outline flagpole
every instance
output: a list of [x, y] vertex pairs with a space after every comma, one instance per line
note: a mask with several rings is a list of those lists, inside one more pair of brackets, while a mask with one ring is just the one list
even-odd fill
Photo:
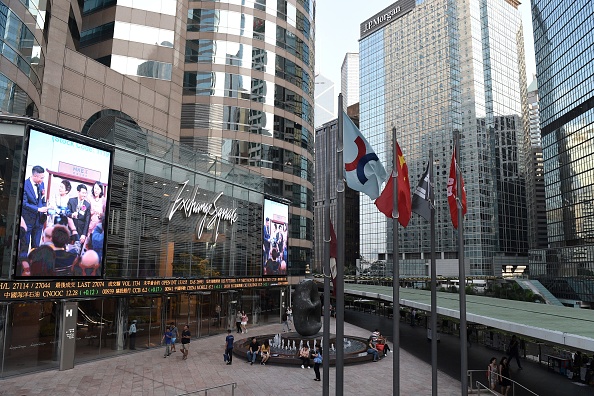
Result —
[[[325, 190], [324, 213], [324, 239], [323, 264], [324, 284], [323, 341], [323, 396], [329, 396], [329, 355], [330, 333], [330, 278], [331, 274], [330, 263], [330, 246], [331, 240], [330, 223], [331, 219], [330, 214], [330, 181], [332, 172], [325, 172]], [[330, 169], [330, 127], [325, 129], [325, 158], [324, 165], [327, 170]]]
[[465, 396], [468, 394], [468, 377], [467, 373], [468, 369], [467, 340], [466, 302], [466, 291], [465, 293], [466, 280], [464, 258], [464, 247], [463, 206], [462, 199], [463, 195], [462, 184], [462, 178], [460, 162], [460, 134], [458, 130], [454, 130], [454, 136], [456, 159], [456, 182], [457, 194], [456, 199], [458, 206], [458, 245], [459, 267], [459, 287], [460, 321], [460, 340], [461, 362], [461, 385], [462, 395]]
[[398, 254], [399, 250], [398, 241], [398, 185], [397, 147], [396, 130], [394, 126], [392, 129], [393, 155], [393, 168], [392, 177], [394, 178], [393, 189], [393, 212], [392, 216], [393, 236], [393, 349], [393, 395], [400, 395], [400, 345], [399, 322], [400, 315], [399, 300], [399, 259]]
[[436, 284], [436, 262], [435, 229], [435, 214], [433, 176], [433, 150], [429, 149], [429, 180], [428, 184], [430, 189], [428, 198], [430, 202], [430, 222], [431, 275], [431, 334], [432, 376], [432, 396], [438, 396], [437, 370], [437, 307]]
[[336, 197], [337, 203], [336, 221], [337, 225], [336, 233], [337, 241], [336, 274], [336, 381], [336, 395], [343, 396], [344, 374], [344, 276], [345, 254], [345, 224], [344, 220], [345, 208], [345, 192], [343, 150], [343, 128], [344, 124], [343, 115], [343, 95], [339, 93], [338, 102], [339, 115], [338, 122], [337, 151], [337, 193]]

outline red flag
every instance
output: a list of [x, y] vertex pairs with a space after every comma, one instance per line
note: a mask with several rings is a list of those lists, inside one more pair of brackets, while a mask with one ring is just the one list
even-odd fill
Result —
[[[410, 188], [408, 167], [398, 143], [396, 143], [397, 155], [397, 159], [396, 163], [398, 175], [398, 221], [404, 228], [408, 225], [412, 212], [411, 193]], [[392, 219], [393, 205], [393, 178], [391, 174], [386, 185], [379, 198], [374, 202], [378, 209], [388, 217]]]
[[338, 249], [337, 244], [337, 239], [335, 231], [332, 222], [330, 222], [330, 230], [331, 234], [330, 245], [330, 262], [331, 280], [333, 285], [332, 296], [336, 296], [336, 280], [337, 270], [336, 266], [337, 252]]
[[[456, 153], [454, 148], [452, 157], [449, 176], [447, 186], [447, 192], [448, 202], [450, 209], [452, 223], [455, 229], [459, 228], [458, 227], [458, 209], [457, 200], [458, 196], [457, 192], [456, 171]], [[467, 201], [465, 188], [463, 179], [460, 173], [461, 180], [462, 194], [462, 200], [461, 198], [463, 214], [464, 216], [467, 212]]]

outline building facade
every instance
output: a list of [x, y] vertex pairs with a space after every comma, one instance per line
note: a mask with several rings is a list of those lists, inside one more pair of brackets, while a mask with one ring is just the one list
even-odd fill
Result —
[[[324, 206], [329, 198], [331, 223], [337, 225], [337, 218], [336, 185], [330, 185], [330, 196], [326, 197], [326, 180], [336, 180], [337, 170], [337, 147], [338, 119], [335, 119], [316, 129], [315, 200], [315, 207], [314, 211], [315, 219], [315, 234], [314, 272], [323, 273], [323, 262], [325, 245], [324, 240], [325, 219], [324, 214]], [[345, 214], [345, 239], [349, 242], [345, 244], [345, 274], [355, 274], [357, 261], [360, 257], [359, 250], [359, 194], [347, 186], [345, 192], [345, 205], [348, 209]], [[347, 114], [357, 126], [359, 122], [358, 104], [349, 107]]]
[[341, 92], [343, 95], [343, 103], [345, 110], [350, 106], [359, 103], [359, 53], [347, 53], [343, 61], [341, 68]]
[[590, 308], [594, 303], [594, 266], [594, 221], [594, 201], [592, 173], [593, 147], [589, 137], [594, 127], [594, 97], [592, 89], [594, 78], [594, 64], [586, 49], [594, 43], [594, 35], [591, 28], [594, 22], [590, 1], [569, 2], [533, 0], [532, 4], [536, 62], [538, 81], [540, 119], [543, 149], [548, 235], [548, 249], [531, 251], [531, 275], [536, 277], [558, 298], [568, 305], [580, 305]]
[[[142, 342], [143, 347], [158, 345], [158, 334], [169, 320], [191, 323], [193, 336], [222, 332], [239, 306], [252, 312], [254, 323], [264, 319], [265, 306], [280, 309], [281, 290], [269, 282], [259, 281], [259, 291], [238, 285], [227, 292], [224, 283], [234, 284], [237, 279], [251, 280], [262, 266], [261, 215], [264, 196], [271, 196], [289, 203], [287, 273], [301, 276], [313, 255], [314, 54], [315, 0], [236, 1], [93, 1], [52, 0], [45, 2], [0, 2], [2, 49], [0, 56], [0, 112], [37, 118], [64, 135], [99, 142], [114, 149], [113, 177], [119, 187], [112, 190], [113, 230], [109, 230], [104, 279], [114, 283], [125, 278], [140, 282], [148, 278], [156, 284], [140, 294], [127, 293], [111, 298], [92, 298], [79, 306], [88, 318], [80, 320], [83, 340], [101, 340], [93, 353], [80, 352], [75, 361], [98, 358], [122, 349], [126, 322], [135, 317], [151, 335]], [[0, 306], [2, 323], [15, 323], [2, 329], [3, 375], [55, 366], [57, 354], [51, 347], [64, 336], [57, 325], [64, 298], [30, 299], [4, 299]], [[247, 222], [235, 223], [233, 242], [198, 242], [178, 229], [166, 229], [158, 212], [173, 193], [165, 188], [187, 181], [208, 196], [222, 191], [232, 205], [241, 206]], [[18, 208], [18, 183], [7, 177], [24, 171], [17, 158], [23, 147], [24, 132], [5, 131], [2, 135], [18, 137], [2, 149], [15, 151], [2, 166], [3, 192], [12, 196], [2, 208], [5, 227], [10, 227], [9, 214]], [[25, 327], [33, 325], [22, 318], [39, 316], [46, 319], [26, 337], [55, 337], [42, 341], [13, 339]], [[4, 250], [1, 278], [10, 289], [16, 283], [11, 259]], [[196, 280], [197, 289], [170, 289], [163, 284], [178, 276]], [[206, 286], [206, 278], [212, 278], [217, 287]], [[28, 350], [22, 342], [40, 345]], [[21, 349], [25, 355], [14, 355]]]
[[336, 102], [337, 95], [335, 95], [335, 85], [333, 81], [321, 74], [317, 74], [315, 77], [315, 126], [317, 128], [337, 117]]
[[[360, 54], [361, 94], [361, 129], [381, 160], [390, 168], [392, 156], [392, 126], [396, 128], [397, 139], [408, 165], [411, 185], [413, 190], [427, 165], [429, 149], [433, 149], [435, 161], [436, 221], [438, 264], [437, 274], [447, 275], [457, 257], [457, 232], [452, 228], [446, 194], [446, 187], [453, 147], [452, 136], [454, 129], [461, 132], [461, 165], [468, 198], [468, 210], [464, 224], [465, 263], [468, 275], [500, 275], [502, 263], [527, 263], [527, 235], [524, 173], [521, 165], [523, 135], [521, 87], [526, 85], [523, 62], [521, 22], [515, 1], [416, 1], [412, 0], [394, 3], [361, 24]], [[361, 195], [361, 256], [368, 262], [392, 262], [391, 224], [367, 197]], [[421, 218], [414, 214], [407, 228], [400, 230], [400, 253], [404, 264], [408, 260], [417, 265], [410, 275], [426, 275], [430, 248], [429, 225]]]

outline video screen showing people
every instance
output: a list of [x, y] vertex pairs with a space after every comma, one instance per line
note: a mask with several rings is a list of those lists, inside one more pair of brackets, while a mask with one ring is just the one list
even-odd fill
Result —
[[263, 275], [283, 275], [287, 274], [288, 253], [288, 222], [289, 210], [288, 205], [271, 200], [265, 199], [264, 203], [263, 246]]
[[18, 255], [15, 273], [15, 277], [98, 277], [102, 275], [104, 257], [107, 196], [110, 178], [111, 152], [43, 132], [31, 129], [30, 134], [22, 196]]

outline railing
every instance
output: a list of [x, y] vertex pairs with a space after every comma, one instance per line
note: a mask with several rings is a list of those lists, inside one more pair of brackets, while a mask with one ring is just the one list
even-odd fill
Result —
[[[482, 388], [487, 388], [493, 394], [500, 394], [496, 392], [494, 393], [488, 388], [488, 384], [486, 385], [478, 380], [474, 381], [473, 377], [475, 373], [480, 373], [478, 378], [486, 378], [487, 370], [468, 370], [467, 374], [469, 378], [469, 383], [472, 389], [476, 389], [472, 387], [473, 384], [476, 385], [480, 395], [481, 388], [478, 387], [478, 384], [480, 384]], [[502, 376], [498, 376], [501, 378], [505, 378], [509, 380], [511, 384], [512, 391], [511, 396], [514, 396], [516, 391], [516, 387], [520, 388], [532, 395], [538, 396], [538, 394], [534, 392], [517, 382], [509, 378]], [[487, 379], [483, 381], [488, 382]]]
[[[485, 385], [478, 381], [476, 381], [475, 385], [477, 390], [477, 394], [481, 396], [482, 392], [486, 392], [487, 394], [496, 395], [501, 395], [497, 392], [492, 390]], [[471, 382], [471, 386], [472, 388], [472, 384]]]
[[[220, 390], [225, 391], [224, 387], [225, 388], [231, 387], [231, 395], [234, 396], [236, 387], [237, 389], [237, 382], [232, 382], [234, 383], [230, 383], [212, 387], [206, 388], [199, 390], [191, 392], [178, 395], [179, 396], [191, 396], [202, 395], [207, 396], [209, 391]], [[217, 392], [216, 394], [222, 394], [218, 392]], [[223, 394], [227, 394], [229, 393], [225, 393]]]

